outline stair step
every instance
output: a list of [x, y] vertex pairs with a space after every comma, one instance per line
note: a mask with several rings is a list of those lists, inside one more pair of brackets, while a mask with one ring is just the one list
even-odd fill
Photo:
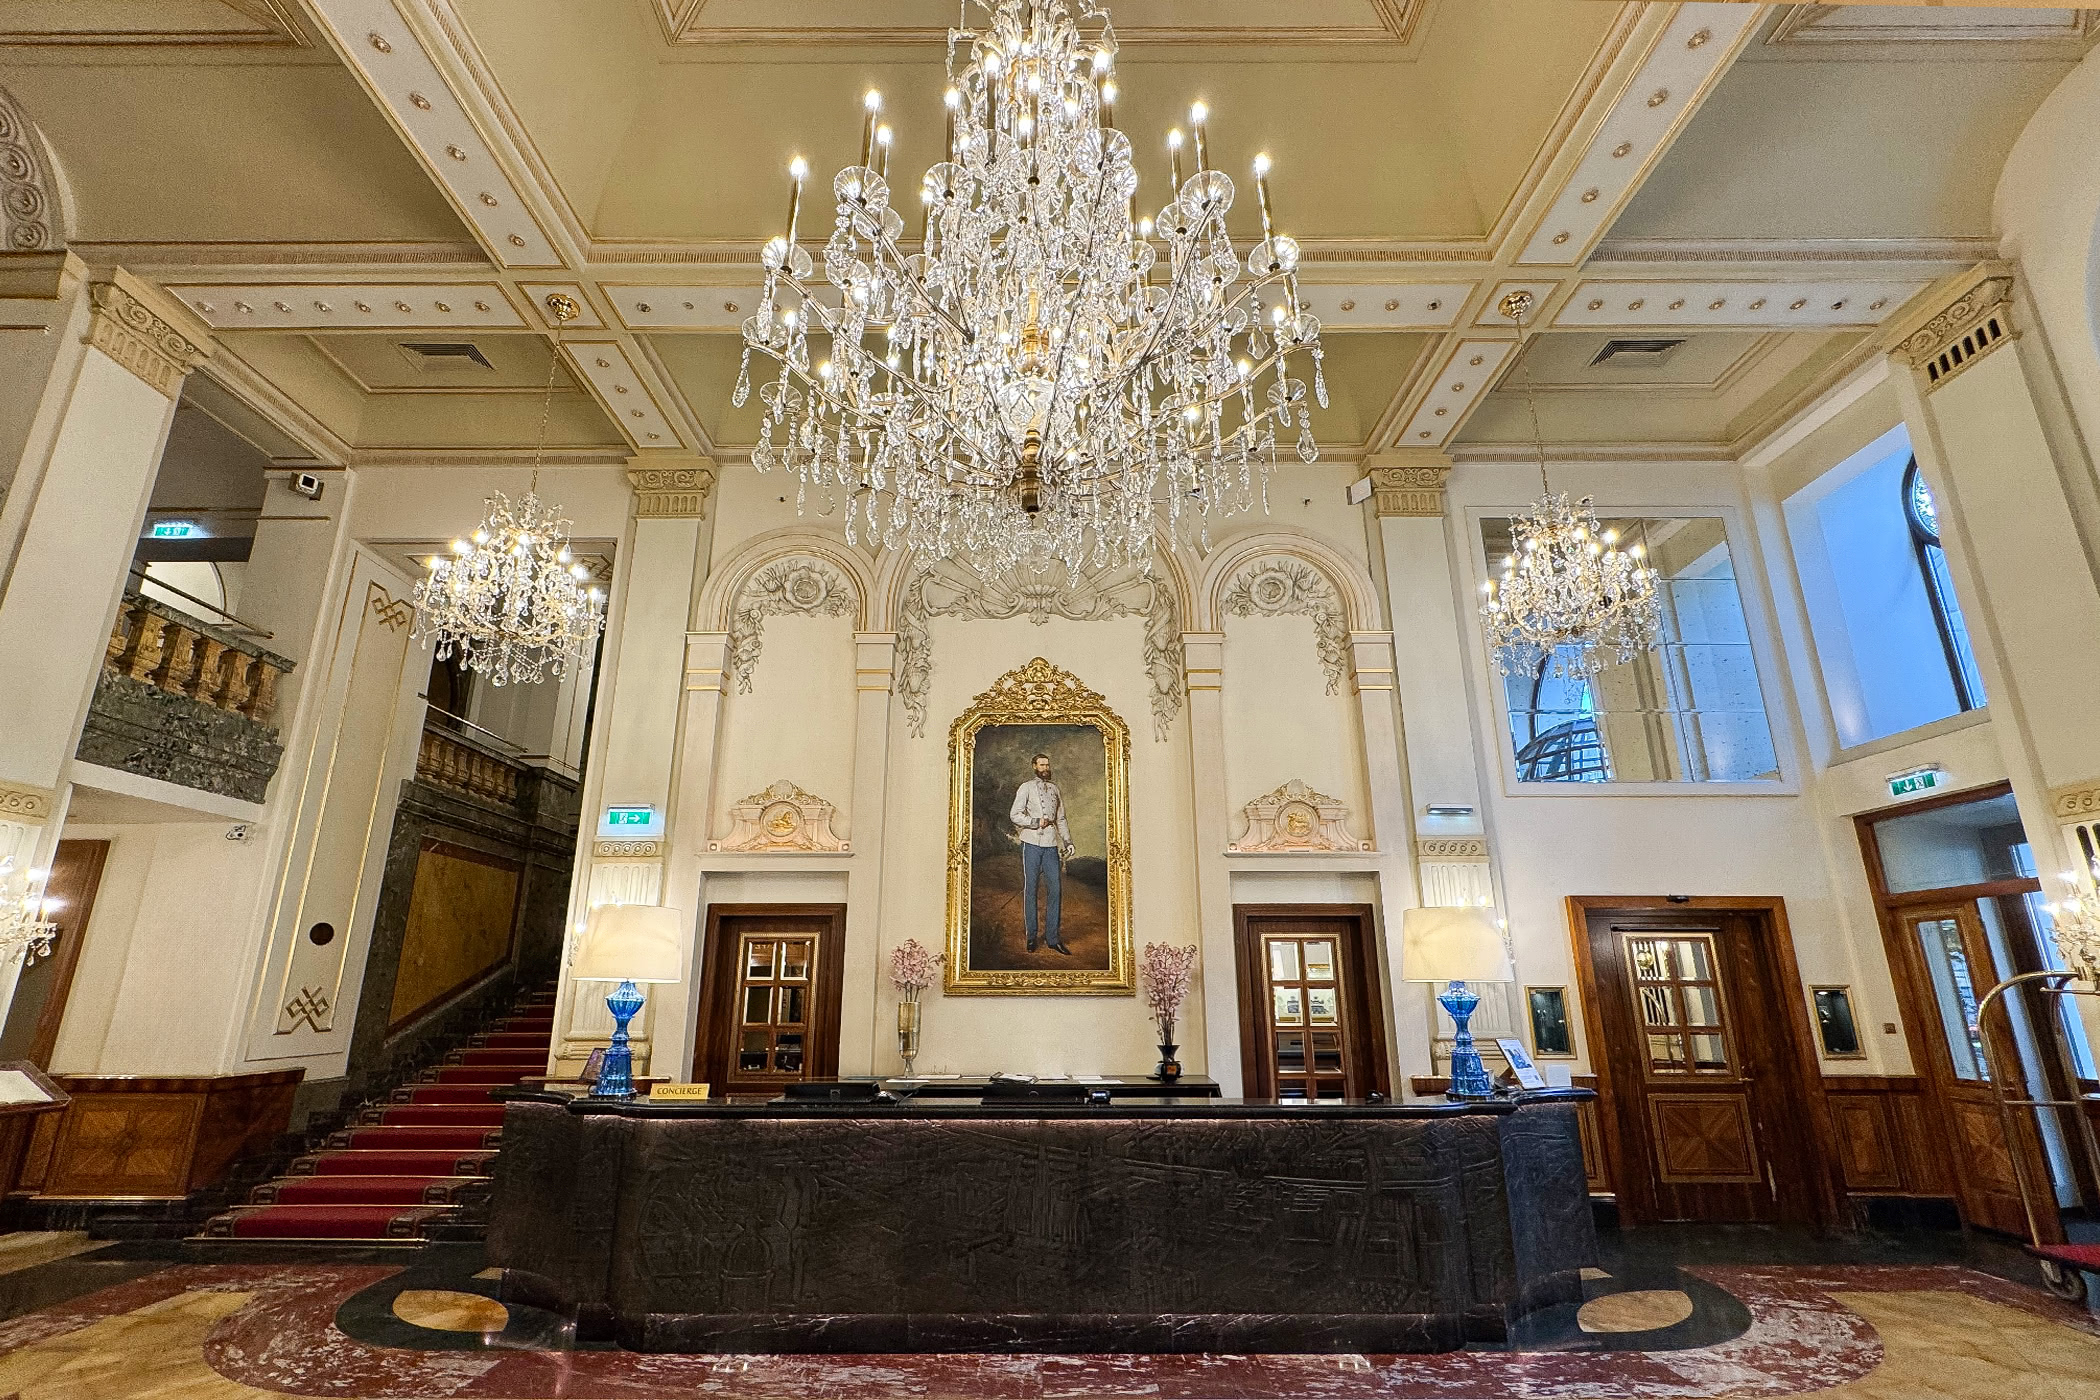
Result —
[[551, 1035], [543, 1035], [536, 1032], [520, 1032], [499, 1031], [488, 1034], [476, 1042], [476, 1048], [515, 1048], [545, 1051], [551, 1044]]
[[471, 1048], [457, 1052], [451, 1063], [472, 1066], [514, 1068], [522, 1075], [539, 1073], [545, 1069], [546, 1053], [505, 1047]]
[[463, 1150], [494, 1149], [500, 1136], [500, 1129], [472, 1126], [407, 1126], [359, 1125], [329, 1136], [328, 1145], [331, 1150], [435, 1150], [440, 1149]]
[[453, 1176], [386, 1176], [321, 1175], [281, 1179], [255, 1188], [250, 1204], [403, 1206], [452, 1204], [456, 1193], [464, 1187], [484, 1183], [485, 1178]]
[[204, 1231], [207, 1238], [259, 1239], [420, 1240], [424, 1225], [450, 1217], [456, 1208], [444, 1206], [348, 1205], [268, 1205], [237, 1207], [211, 1220]]
[[400, 1104], [431, 1105], [486, 1105], [492, 1103], [491, 1090], [499, 1086], [446, 1084], [414, 1084], [397, 1088], [392, 1092], [391, 1101]]
[[431, 1072], [432, 1077], [422, 1082], [455, 1085], [477, 1084], [492, 1086], [504, 1086], [514, 1084], [529, 1075], [536, 1076], [543, 1072], [544, 1064], [529, 1068], [471, 1065], [439, 1066]]
[[330, 1150], [296, 1159], [291, 1167], [290, 1175], [399, 1175], [422, 1176], [451, 1175], [473, 1176], [486, 1175], [488, 1164], [497, 1155], [493, 1149], [468, 1150], [390, 1149]]
[[364, 1110], [360, 1126], [437, 1126], [501, 1128], [504, 1120], [504, 1106], [496, 1103], [455, 1105], [431, 1104], [383, 1105]]

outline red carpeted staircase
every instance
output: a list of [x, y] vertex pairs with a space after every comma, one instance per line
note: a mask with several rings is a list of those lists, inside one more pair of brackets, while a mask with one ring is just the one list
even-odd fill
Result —
[[249, 1202], [210, 1219], [200, 1238], [419, 1241], [437, 1228], [457, 1224], [466, 1203], [486, 1196], [491, 1166], [500, 1146], [504, 1107], [491, 1098], [492, 1090], [545, 1074], [553, 1030], [554, 998], [551, 988], [521, 1002], [509, 1016], [412, 1082], [358, 1111], [357, 1120], [329, 1136], [322, 1150], [294, 1159], [287, 1174], [253, 1189]]

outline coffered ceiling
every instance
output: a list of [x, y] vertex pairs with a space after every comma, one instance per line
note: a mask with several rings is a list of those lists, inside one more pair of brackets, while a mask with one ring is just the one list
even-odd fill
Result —
[[[757, 299], [756, 250], [784, 219], [788, 157], [803, 153], [821, 174], [853, 159], [863, 90], [887, 94], [902, 169], [922, 168], [937, 147], [946, 0], [0, 0], [0, 82], [39, 128], [64, 181], [75, 251], [162, 280], [222, 334], [205, 395], [272, 456], [443, 463], [529, 452], [551, 355], [560, 359], [549, 441], [567, 461], [697, 451], [734, 464], [757, 437], [756, 410], [730, 408], [741, 320]], [[1576, 448], [1729, 453], [1870, 351], [1874, 329], [1936, 278], [1989, 254], [1994, 174], [2034, 107], [2100, 36], [2092, 11], [2034, 6], [1773, 5], [1635, 0], [1117, 0], [1119, 123], [1138, 142], [1146, 201], [1164, 197], [1166, 129], [1203, 98], [1218, 163], [1234, 173], [1266, 151], [1280, 223], [1304, 244], [1306, 298], [1325, 324], [1331, 408], [1314, 419], [1324, 452], [1344, 460], [1395, 449], [1515, 451], [1531, 430], [1509, 370], [1522, 359], [1546, 436]], [[1527, 346], [1495, 305], [1519, 286], [1535, 297]], [[557, 289], [586, 308], [556, 346], [544, 297]], [[1611, 340], [1680, 341], [1665, 352], [1594, 359]], [[432, 357], [409, 344], [472, 347]]]

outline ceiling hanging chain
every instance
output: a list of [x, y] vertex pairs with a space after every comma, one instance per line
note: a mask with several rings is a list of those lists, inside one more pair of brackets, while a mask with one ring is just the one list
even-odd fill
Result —
[[458, 653], [467, 669], [487, 677], [492, 685], [540, 683], [550, 673], [557, 679], [583, 662], [604, 625], [604, 595], [568, 547], [569, 524], [557, 506], [543, 504], [537, 494], [565, 325], [582, 314], [575, 298], [556, 291], [544, 301], [557, 326], [527, 494], [514, 503], [500, 491], [486, 497], [487, 516], [470, 537], [453, 540], [450, 555], [433, 555], [415, 591], [416, 622], [412, 636], [432, 638], [439, 661]]
[[1542, 496], [1525, 515], [1511, 521], [1511, 550], [1501, 563], [1500, 577], [1486, 582], [1480, 613], [1488, 645], [1501, 674], [1581, 680], [1656, 648], [1662, 631], [1658, 571], [1647, 561], [1645, 544], [1636, 542], [1622, 549], [1617, 531], [1601, 528], [1591, 499], [1552, 491], [1528, 361], [1527, 316], [1534, 302], [1531, 292], [1520, 288], [1503, 297], [1497, 310], [1517, 325], [1519, 371], [1542, 483]]

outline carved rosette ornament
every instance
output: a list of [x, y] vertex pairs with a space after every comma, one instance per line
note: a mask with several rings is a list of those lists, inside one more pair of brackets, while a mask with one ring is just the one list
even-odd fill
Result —
[[1232, 854], [1256, 854], [1322, 852], [1370, 852], [1373, 844], [1356, 838], [1347, 828], [1349, 809], [1341, 800], [1318, 792], [1302, 781], [1296, 779], [1246, 804], [1243, 810], [1248, 827], [1244, 835], [1226, 848]]
[[1024, 576], [984, 575], [957, 560], [937, 561], [911, 580], [898, 614], [897, 691], [914, 737], [923, 737], [933, 662], [929, 622], [934, 616], [999, 621], [1025, 616], [1039, 626], [1054, 617], [1072, 621], [1096, 621], [1139, 615], [1145, 622], [1142, 658], [1149, 682], [1155, 741], [1166, 741], [1184, 700], [1184, 676], [1178, 657], [1181, 624], [1178, 600], [1168, 581], [1138, 564], [1089, 572], [1072, 581], [1060, 570]]
[[755, 572], [739, 593], [730, 628], [730, 662], [738, 693], [750, 693], [752, 675], [761, 653], [763, 621], [768, 617], [794, 615], [843, 616], [855, 610], [858, 602], [851, 584], [835, 567], [819, 559], [796, 557], [774, 561]]
[[53, 789], [0, 779], [0, 819], [28, 825], [43, 825], [49, 821], [55, 797]]
[[807, 792], [783, 778], [759, 792], [750, 795], [728, 808], [734, 827], [726, 837], [709, 843], [710, 852], [851, 852], [851, 843], [838, 838], [831, 828], [836, 804]]
[[1327, 678], [1327, 694], [1337, 694], [1348, 669], [1347, 627], [1342, 605], [1331, 582], [1309, 563], [1292, 557], [1272, 557], [1253, 562], [1233, 579], [1223, 598], [1224, 611], [1233, 616], [1305, 616], [1313, 619], [1318, 654]]

